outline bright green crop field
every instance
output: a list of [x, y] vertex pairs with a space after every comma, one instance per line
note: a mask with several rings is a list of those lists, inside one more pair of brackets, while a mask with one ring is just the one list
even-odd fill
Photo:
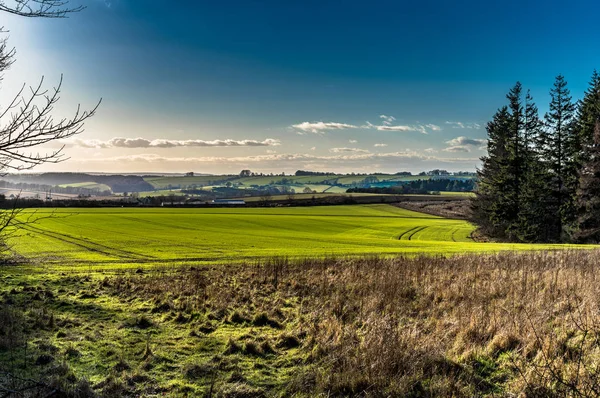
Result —
[[[475, 226], [465, 221], [447, 219], [410, 211], [387, 205], [371, 205], [271, 208], [220, 208], [210, 209], [135, 208], [67, 209], [54, 210], [53, 216], [29, 225], [11, 242], [16, 252], [36, 263], [58, 267], [92, 266], [109, 268], [171, 265], [179, 264], [242, 261], [277, 256], [296, 258], [347, 255], [381, 255], [426, 253], [442, 254], [559, 248], [565, 245], [533, 245], [476, 243], [469, 237]], [[50, 216], [50, 211], [39, 210], [35, 217]]]

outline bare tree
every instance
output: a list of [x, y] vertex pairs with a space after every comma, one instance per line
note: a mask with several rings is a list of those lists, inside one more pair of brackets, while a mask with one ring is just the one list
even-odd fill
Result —
[[[50, 88], [44, 88], [44, 78], [42, 77], [38, 84], [30, 87], [24, 84], [6, 105], [0, 105], [0, 176], [10, 171], [28, 170], [45, 163], [56, 163], [66, 160], [63, 153], [64, 144], [58, 149], [45, 153], [36, 152], [35, 148], [51, 142], [59, 142], [82, 132], [86, 120], [94, 115], [101, 101], [89, 110], [83, 110], [78, 106], [70, 118], [54, 118], [53, 111], [60, 98], [62, 75], [57, 86]], [[65, 18], [70, 13], [81, 11], [83, 6], [68, 7], [68, 1], [50, 0], [0, 0], [0, 14], [5, 13], [26, 17]], [[8, 46], [7, 39], [3, 37], [0, 41], [0, 82], [5, 73], [15, 61], [16, 50]], [[18, 227], [21, 223], [16, 221], [19, 211], [14, 208], [0, 215], [0, 242], [12, 225]], [[0, 27], [0, 34], [8, 32]]]
[[[65, 139], [82, 132], [84, 121], [93, 116], [100, 102], [91, 110], [83, 111], [78, 107], [71, 118], [54, 119], [52, 112], [60, 99], [60, 93], [62, 82], [62, 75], [58, 85], [50, 89], [45, 89], [43, 85], [44, 81], [43, 76], [38, 85], [27, 88], [25, 83], [8, 104], [0, 108], [0, 173], [9, 170], [23, 170], [30, 169], [43, 163], [56, 163], [64, 160], [63, 152], [64, 146], [52, 152], [43, 154], [33, 152], [32, 148], [54, 141]], [[32, 17], [63, 18], [69, 13], [80, 11], [82, 7], [67, 8], [67, 1], [49, 0], [0, 0], [0, 12], [5, 12], [21, 16]], [[7, 46], [7, 41], [5, 37], [0, 43], [0, 80], [2, 75], [14, 63], [16, 51]], [[1, 28], [0, 32], [6, 32]]]

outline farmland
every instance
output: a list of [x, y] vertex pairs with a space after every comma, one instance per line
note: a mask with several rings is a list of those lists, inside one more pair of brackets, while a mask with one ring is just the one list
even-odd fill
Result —
[[[591, 298], [595, 292], [584, 275], [595, 275], [596, 250], [566, 250], [567, 245], [531, 245], [475, 242], [470, 236], [476, 227], [464, 220], [444, 218], [384, 204], [342, 206], [234, 208], [94, 208], [24, 211], [20, 217], [36, 216], [39, 221], [25, 226], [10, 242], [22, 265], [0, 269], [0, 362], [21, 375], [50, 381], [41, 385], [45, 396], [56, 386], [74, 396], [172, 395], [265, 396], [360, 395], [367, 387], [373, 396], [417, 394], [424, 382], [433, 395], [450, 396], [490, 395], [524, 389], [515, 362], [536, 386], [552, 385], [554, 380], [536, 379], [535, 366], [523, 359], [536, 350], [536, 338], [529, 325], [542, 334], [550, 318], [569, 336], [568, 344], [590, 343], [566, 316], [528, 320], [528, 311], [552, 313], [552, 305], [564, 306], [575, 286]], [[480, 308], [515, 307], [524, 293], [530, 304], [514, 314], [482, 312]], [[588, 383], [596, 373], [583, 367], [579, 383]], [[573, 257], [579, 263], [566, 267], [565, 259]], [[596, 357], [588, 353], [582, 360], [592, 364]], [[553, 345], [551, 333], [538, 336]], [[456, 208], [451, 203], [436, 208]]]
[[67, 268], [78, 265], [111, 267], [116, 266], [133, 266], [238, 261], [280, 256], [296, 258], [377, 254], [381, 255], [426, 253], [441, 254], [551, 248], [551, 245], [544, 246], [486, 243], [476, 243], [469, 237], [475, 226], [463, 220], [452, 220], [415, 212], [388, 205], [363, 205], [359, 206], [337, 206], [282, 208], [214, 208], [208, 209], [136, 208], [66, 209], [51, 211], [38, 211], [35, 217], [41, 217], [37, 223], [26, 226], [24, 231], [12, 243], [16, 252], [28, 259]]

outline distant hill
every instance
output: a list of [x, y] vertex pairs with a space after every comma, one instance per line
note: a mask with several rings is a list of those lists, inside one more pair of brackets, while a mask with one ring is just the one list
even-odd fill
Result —
[[143, 176], [133, 175], [104, 175], [81, 173], [64, 173], [59, 173], [28, 174], [16, 175], [7, 175], [2, 179], [12, 182], [18, 182], [53, 186], [88, 183], [92, 182], [108, 186], [114, 192], [137, 192], [150, 191], [155, 190], [153, 186], [144, 180]]

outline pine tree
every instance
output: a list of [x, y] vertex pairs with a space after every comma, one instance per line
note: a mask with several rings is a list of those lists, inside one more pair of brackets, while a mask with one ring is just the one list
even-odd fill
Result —
[[555, 241], [565, 240], [566, 227], [572, 224], [575, 218], [575, 196], [577, 188], [578, 174], [575, 149], [579, 145], [575, 129], [574, 118], [575, 108], [564, 76], [558, 75], [550, 92], [551, 100], [549, 107], [549, 111], [545, 116], [544, 128], [540, 137], [540, 145], [541, 158], [547, 171], [546, 201], [545, 205], [547, 212], [553, 215], [548, 221], [547, 227], [550, 240]]
[[588, 149], [593, 146], [594, 138], [594, 133], [596, 122], [600, 117], [600, 74], [595, 69], [589, 84], [589, 86], [584, 95], [584, 98], [578, 102], [577, 107], [576, 123], [575, 127], [577, 138], [574, 151], [578, 154], [577, 159], [579, 169], [587, 161]]
[[503, 201], [506, 206], [507, 227], [506, 234], [510, 240], [531, 241], [539, 239], [540, 229], [543, 224], [543, 219], [546, 213], [539, 210], [539, 180], [538, 153], [536, 149], [536, 145], [540, 131], [540, 122], [537, 108], [529, 92], [525, 95], [525, 104], [523, 103], [522, 88], [521, 82], [517, 82], [507, 95], [509, 103], [509, 125], [507, 149], [508, 153], [508, 176], [513, 183], [505, 190]]
[[587, 160], [582, 169], [580, 179], [580, 187], [578, 191], [577, 201], [578, 209], [578, 230], [575, 235], [577, 241], [584, 243], [596, 243], [600, 242], [600, 117], [595, 121], [593, 144], [586, 146]]
[[544, 183], [546, 172], [543, 166], [539, 161], [540, 157], [538, 146], [542, 124], [538, 113], [538, 109], [529, 91], [525, 97], [525, 108], [522, 137], [523, 142], [520, 160], [522, 167], [522, 176], [520, 201], [518, 217], [518, 222], [514, 230], [517, 240], [531, 242], [535, 241], [546, 240], [548, 211], [543, 204]]
[[522, 103], [522, 85], [518, 81], [506, 96], [509, 102], [509, 126], [507, 148], [509, 153], [508, 160], [508, 173], [512, 183], [504, 193], [507, 207], [506, 212], [508, 227], [507, 232], [508, 236], [512, 239], [516, 238], [521, 202], [522, 186], [524, 174], [524, 156], [526, 153], [524, 146], [523, 132], [524, 122], [524, 111]]
[[585, 93], [583, 99], [578, 103], [576, 127], [576, 132], [578, 139], [576, 143], [578, 151], [577, 164], [580, 168], [579, 188], [577, 192], [577, 224], [578, 230], [575, 234], [577, 241], [600, 243], [600, 75], [594, 70], [588, 89]]
[[544, 239], [545, 228], [547, 213], [540, 201], [540, 193], [543, 189], [543, 169], [540, 165], [537, 147], [542, 125], [538, 115], [538, 110], [529, 91], [523, 100], [521, 84], [517, 82], [507, 95], [509, 104], [498, 111], [487, 127], [488, 137], [488, 156], [482, 158], [483, 167], [478, 173], [479, 179], [476, 198], [472, 201], [472, 209], [475, 220], [485, 232], [493, 236], [510, 240], [529, 241]]
[[509, 174], [509, 153], [508, 149], [509, 139], [510, 117], [508, 107], [504, 106], [496, 112], [492, 120], [486, 126], [488, 137], [487, 149], [488, 155], [481, 158], [482, 167], [478, 172], [478, 183], [475, 197], [472, 201], [471, 206], [474, 220], [487, 235], [504, 238], [509, 222], [510, 201], [506, 199], [506, 191], [512, 189], [512, 180]]

